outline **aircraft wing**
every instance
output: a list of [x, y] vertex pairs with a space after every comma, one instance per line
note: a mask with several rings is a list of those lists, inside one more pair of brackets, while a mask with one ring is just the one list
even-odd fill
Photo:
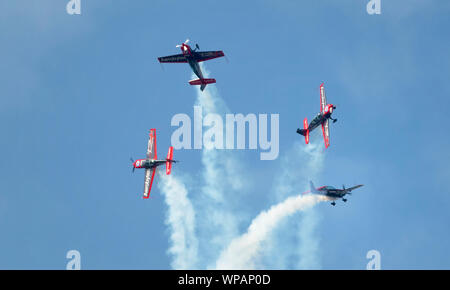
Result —
[[148, 145], [147, 154], [147, 158], [152, 159], [157, 159], [157, 155], [156, 140], [156, 129], [151, 129], [150, 131]]
[[196, 61], [199, 62], [205, 61], [216, 58], [221, 57], [225, 56], [224, 55], [223, 51], [205, 51], [201, 52], [196, 52], [195, 57], [196, 55]]
[[320, 108], [322, 113], [324, 111], [327, 104], [326, 96], [325, 92], [324, 85], [323, 82], [320, 86]]
[[353, 190], [363, 186], [364, 185], [358, 185], [351, 187], [347, 189], [347, 192], [351, 192]]
[[155, 167], [151, 169], [146, 169], [145, 172], [144, 193], [143, 196], [145, 198], [149, 198], [152, 185], [153, 181], [156, 171], [156, 167]]
[[322, 124], [322, 128], [324, 139], [325, 144], [325, 148], [328, 148], [330, 144], [329, 124], [329, 119], [326, 119]]
[[158, 57], [159, 62], [162, 63], [187, 63], [187, 60], [183, 54], [176, 54], [178, 55], [174, 55], [162, 57]]

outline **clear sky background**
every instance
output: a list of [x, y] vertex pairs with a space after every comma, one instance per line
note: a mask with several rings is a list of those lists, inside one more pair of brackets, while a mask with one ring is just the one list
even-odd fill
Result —
[[[339, 202], [336, 208], [322, 202], [313, 209], [318, 221], [313, 233], [318, 244], [316, 269], [366, 269], [366, 252], [373, 249], [380, 251], [382, 269], [450, 269], [450, 189], [449, 78], [450, 74], [449, 3], [445, 1], [382, 0], [382, 15], [370, 15], [365, 11], [368, 0], [262, 1], [163, 1], [82, 0], [82, 15], [67, 15], [65, 0], [8, 0], [0, 2], [0, 129], [2, 133], [0, 148], [0, 269], [65, 269], [67, 251], [75, 249], [81, 252], [83, 269], [166, 269], [171, 267], [171, 256], [167, 253], [170, 232], [165, 224], [167, 208], [159, 188], [154, 184], [151, 200], [142, 200], [143, 171], [131, 174], [130, 157], [145, 157], [149, 128], [157, 128], [159, 155], [165, 156], [174, 128], [169, 125], [175, 113], [192, 114], [197, 92], [186, 82], [192, 78], [187, 64], [166, 64], [163, 70], [155, 58], [180, 52], [175, 46], [188, 38], [203, 50], [223, 50], [228, 59], [212, 60], [205, 65], [217, 81], [216, 88], [232, 113], [280, 114], [280, 159], [260, 162], [258, 150], [234, 151], [247, 173], [238, 182], [249, 183], [242, 195], [229, 196], [230, 202], [246, 204], [239, 230], [243, 233], [254, 216], [274, 203], [273, 181], [280, 172], [281, 158], [287, 158], [293, 144], [304, 139], [294, 132], [305, 117], [312, 118], [319, 110], [318, 86], [324, 80], [329, 102], [337, 106], [334, 116], [339, 121], [331, 126], [331, 145], [325, 153], [325, 168], [314, 182], [318, 185], [349, 186], [361, 183], [366, 185], [354, 192], [346, 204]], [[191, 174], [194, 184], [202, 169], [200, 150], [177, 150], [174, 158], [183, 161], [173, 167], [173, 175]], [[299, 227], [300, 212], [274, 233], [287, 238]], [[280, 265], [266, 257], [265, 268], [276, 268]], [[311, 138], [322, 143], [319, 130]], [[286, 263], [279, 267], [296, 268], [295, 263]]]

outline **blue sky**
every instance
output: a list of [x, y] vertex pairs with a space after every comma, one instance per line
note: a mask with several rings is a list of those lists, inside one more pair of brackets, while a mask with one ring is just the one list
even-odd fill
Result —
[[[277, 201], [273, 184], [292, 146], [303, 139], [295, 131], [305, 117], [312, 118], [319, 110], [318, 86], [325, 81], [328, 101], [338, 106], [334, 115], [339, 121], [331, 126], [331, 145], [325, 154], [325, 167], [315, 181], [316, 185], [350, 186], [357, 183], [365, 184], [344, 204], [333, 207], [324, 202], [313, 208], [317, 223], [313, 233], [318, 244], [317, 267], [324, 269], [364, 269], [367, 263], [366, 252], [372, 249], [380, 250], [383, 269], [448, 269], [450, 265], [449, 243], [450, 195], [448, 184], [450, 165], [448, 125], [450, 57], [450, 40], [448, 36], [450, 4], [437, 1], [382, 0], [382, 15], [367, 15], [365, 0], [275, 1], [117, 1], [82, 0], [82, 14], [70, 16], [65, 11], [66, 1], [1, 1], [0, 31], [2, 63], [0, 67], [0, 127], [2, 131], [0, 174], [0, 269], [65, 269], [67, 250], [80, 250], [83, 269], [166, 269], [171, 267], [171, 257], [168, 253], [170, 232], [165, 223], [167, 208], [159, 188], [154, 186], [151, 200], [142, 200], [143, 172], [131, 173], [130, 156], [137, 158], [145, 155], [148, 128], [157, 128], [159, 155], [165, 155], [173, 129], [169, 121], [176, 112], [192, 115], [197, 92], [186, 82], [192, 78], [188, 65], [159, 65], [156, 57], [178, 53], [175, 45], [189, 38], [204, 50], [223, 49], [228, 59], [212, 60], [205, 65], [217, 82], [215, 87], [232, 113], [280, 114], [280, 158], [273, 161], [259, 161], [259, 151], [229, 151], [247, 173], [237, 181], [245, 184], [242, 195], [230, 196], [230, 204], [239, 209], [239, 230], [243, 233], [253, 217]], [[184, 161], [173, 168], [174, 176], [190, 175], [194, 189], [203, 169], [200, 150], [179, 150], [174, 153], [176, 159]], [[292, 233], [306, 222], [299, 212], [277, 229], [273, 235], [297, 243]], [[277, 268], [277, 264], [265, 255], [266, 268]], [[322, 143], [320, 132], [311, 137]], [[195, 199], [195, 189], [188, 194]], [[287, 269], [296, 263], [285, 263]]]

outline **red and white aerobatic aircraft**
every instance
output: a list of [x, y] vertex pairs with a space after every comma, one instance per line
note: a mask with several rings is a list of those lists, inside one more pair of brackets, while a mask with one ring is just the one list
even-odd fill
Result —
[[152, 185], [155, 174], [158, 166], [165, 164], [166, 166], [166, 174], [168, 175], [171, 173], [172, 163], [176, 163], [178, 161], [173, 160], [173, 146], [169, 147], [167, 158], [164, 160], [157, 160], [156, 132], [156, 129], [151, 129], [150, 131], [147, 152], [146, 159], [139, 159], [135, 161], [131, 160], [133, 164], [133, 173], [136, 168], [145, 168], [145, 178], [143, 198], [149, 198]]
[[337, 121], [337, 119], [333, 119], [331, 116], [336, 106], [327, 103], [324, 86], [323, 82], [320, 86], [320, 108], [321, 110], [316, 117], [312, 120], [309, 125], [306, 117], [303, 123], [305, 129], [297, 129], [297, 133], [305, 136], [305, 141], [307, 145], [309, 142], [309, 135], [310, 131], [312, 131], [321, 124], [325, 143], [325, 147], [328, 148], [330, 144], [329, 123], [330, 118], [333, 122], [333, 123]]
[[196, 43], [196, 48], [192, 49], [188, 44], [189, 40], [188, 38], [184, 43], [176, 46], [180, 48], [183, 54], [179, 54], [162, 57], [158, 57], [159, 63], [188, 63], [195, 74], [197, 75], [198, 79], [193, 80], [189, 81], [189, 85], [200, 85], [200, 90], [203, 91], [208, 83], [209, 84], [216, 83], [216, 80], [212, 78], [204, 78], [202, 71], [198, 63], [216, 58], [223, 57], [224, 55], [223, 51], [198, 51], [200, 47]]

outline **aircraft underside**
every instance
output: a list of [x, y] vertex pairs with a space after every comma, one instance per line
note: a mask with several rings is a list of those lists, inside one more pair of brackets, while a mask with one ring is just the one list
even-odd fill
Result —
[[199, 79], [203, 79], [203, 77], [200, 67], [197, 62], [193, 60], [189, 60], [189, 64], [194, 73], [196, 74]]
[[147, 160], [143, 163], [142, 167], [146, 169], [151, 169], [163, 164], [165, 164], [166, 161], [164, 160], [157, 160], [149, 161], [151, 160]]
[[334, 207], [336, 204], [335, 200], [341, 199], [345, 202], [348, 200], [344, 198], [344, 195], [338, 194], [329, 194], [331, 193], [325, 195], [332, 201], [331, 203]]
[[191, 49], [191, 47], [186, 44], [190, 41], [187, 39], [184, 43], [176, 46], [182, 49], [182, 54], [171, 55], [163, 57], [158, 57], [159, 63], [188, 63], [195, 74], [198, 78], [190, 81], [189, 82], [190, 85], [199, 85], [202, 92], [208, 84], [216, 83], [216, 80], [213, 78], [204, 78], [202, 72], [198, 63], [209, 60], [225, 56], [223, 51], [198, 51], [200, 46], [196, 45], [195, 49]]
[[325, 119], [322, 114], [320, 114], [316, 116], [310, 123], [308, 127], [309, 131], [312, 131], [320, 125], [324, 120]]

